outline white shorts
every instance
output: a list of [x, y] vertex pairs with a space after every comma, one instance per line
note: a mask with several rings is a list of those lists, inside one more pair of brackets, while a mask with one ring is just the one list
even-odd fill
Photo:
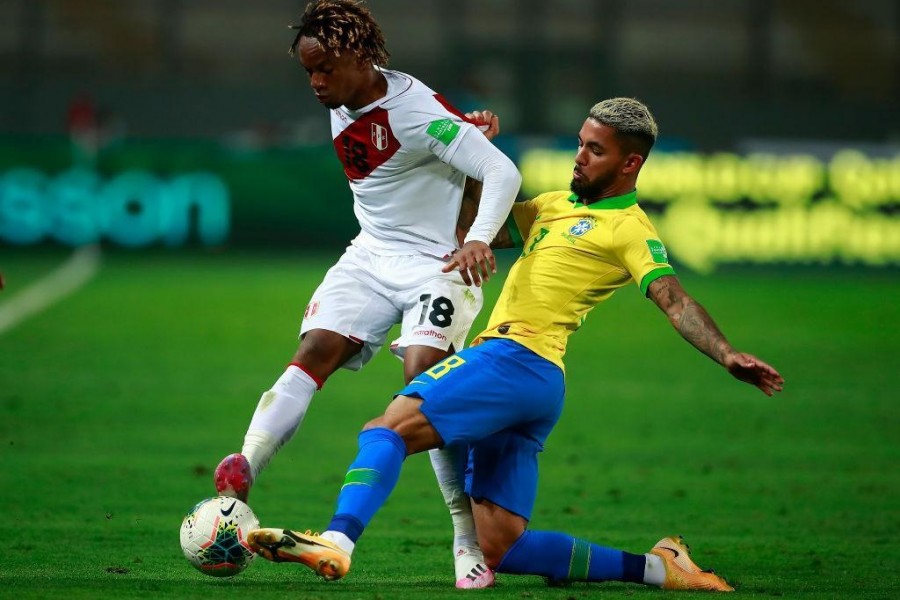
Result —
[[397, 323], [401, 324], [400, 337], [391, 344], [392, 351], [402, 358], [408, 346], [421, 345], [446, 350], [451, 346], [457, 351], [463, 348], [469, 331], [483, 303], [481, 288], [466, 286], [459, 272], [441, 273], [444, 261], [423, 255], [403, 256], [380, 256], [352, 244], [333, 267], [329, 269], [307, 306], [301, 327], [300, 336], [313, 329], [326, 329], [363, 344], [363, 350], [342, 366], [357, 371], [381, 349], [391, 328]]

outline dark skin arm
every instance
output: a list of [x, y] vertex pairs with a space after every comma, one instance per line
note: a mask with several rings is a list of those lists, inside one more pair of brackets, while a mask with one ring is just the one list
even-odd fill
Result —
[[[461, 244], [477, 213], [482, 187], [482, 182], [469, 178], [467, 178], [464, 190], [460, 214], [457, 225], [457, 235]], [[500, 228], [497, 234], [490, 244], [491, 248], [496, 249], [513, 248], [514, 244], [506, 226]]]
[[647, 294], [667, 316], [678, 333], [696, 348], [727, 369], [733, 377], [755, 386], [768, 396], [783, 389], [783, 378], [776, 369], [752, 355], [736, 351], [721, 332], [705, 309], [689, 295], [685, 291], [676, 276], [666, 275], [650, 283]]
[[467, 177], [465, 183], [460, 212], [457, 223], [457, 236], [460, 247], [464, 244], [465, 237], [474, 221], [479, 207], [481, 193], [483, 185], [480, 181]]

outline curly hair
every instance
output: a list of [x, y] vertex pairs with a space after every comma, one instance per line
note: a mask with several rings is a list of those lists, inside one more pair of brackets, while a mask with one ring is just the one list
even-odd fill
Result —
[[299, 41], [303, 36], [317, 39], [324, 49], [329, 50], [339, 57], [344, 49], [355, 55], [360, 62], [368, 62], [377, 66], [387, 66], [390, 55], [385, 46], [385, 41], [379, 26], [368, 9], [359, 0], [314, 0], [307, 5], [299, 25], [291, 25], [290, 28], [298, 30], [289, 51], [291, 56], [295, 55]]
[[636, 152], [646, 158], [658, 135], [658, 126], [648, 107], [634, 98], [619, 97], [605, 100], [596, 104], [590, 109], [589, 117], [603, 124], [616, 130], [617, 134], [634, 142], [633, 146]]

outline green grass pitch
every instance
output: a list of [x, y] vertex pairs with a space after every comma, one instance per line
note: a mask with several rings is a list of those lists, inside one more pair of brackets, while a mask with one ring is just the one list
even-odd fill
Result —
[[[697, 562], [728, 577], [743, 598], [900, 598], [896, 537], [900, 527], [900, 423], [898, 405], [898, 356], [900, 349], [900, 289], [896, 271], [733, 269], [707, 277], [684, 274], [685, 287], [706, 306], [736, 347], [758, 355], [783, 371], [787, 391], [772, 399], [735, 380], [680, 339], [660, 312], [631, 286], [591, 314], [569, 346], [567, 407], [542, 456], [540, 490], [532, 527], [567, 531], [607, 545], [643, 553], [663, 535], [682, 534], [692, 546]], [[0, 336], [0, 503], [3, 526], [0, 598], [459, 598], [467, 593], [453, 590], [450, 524], [425, 455], [409, 458], [394, 494], [359, 543], [350, 575], [341, 582], [325, 583], [299, 567], [258, 561], [238, 577], [222, 581], [199, 574], [182, 558], [176, 534], [185, 511], [212, 492], [211, 470], [223, 455], [237, 450], [259, 395], [278, 377], [293, 351], [305, 302], [338, 252], [327, 256], [116, 251], [106, 256], [100, 274], [83, 290]], [[360, 373], [337, 373], [315, 400], [300, 433], [278, 455], [253, 490], [250, 503], [265, 526], [320, 529], [327, 523], [360, 426], [381, 411], [401, 382], [400, 364], [384, 351]], [[495, 590], [474, 593], [480, 598], [660, 597], [666, 593], [636, 585], [588, 583], [549, 589], [539, 577], [500, 576]], [[0, 269], [7, 282], [0, 304], [65, 260], [66, 251], [13, 249], [0, 247]], [[500, 275], [487, 286], [486, 306], [491, 307], [503, 281]]]

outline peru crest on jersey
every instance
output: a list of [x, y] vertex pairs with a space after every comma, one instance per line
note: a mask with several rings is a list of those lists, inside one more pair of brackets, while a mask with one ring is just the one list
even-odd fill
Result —
[[458, 245], [456, 227], [466, 175], [449, 164], [461, 142], [468, 133], [481, 134], [465, 117], [432, 89], [405, 73], [381, 69], [387, 83], [385, 96], [360, 109], [337, 108], [331, 111], [333, 145], [347, 177], [354, 201], [354, 213], [360, 224], [360, 234], [353, 240], [354, 244], [383, 255], [406, 255], [422, 253], [438, 257], [449, 255]]
[[380, 151], [384, 151], [388, 145], [388, 140], [387, 129], [383, 126], [377, 123], [372, 123], [372, 141], [374, 146]]
[[388, 112], [380, 107], [372, 110], [350, 124], [334, 140], [335, 150], [343, 165], [346, 176], [351, 180], [363, 179], [393, 156], [401, 146], [393, 134], [388, 118]]

